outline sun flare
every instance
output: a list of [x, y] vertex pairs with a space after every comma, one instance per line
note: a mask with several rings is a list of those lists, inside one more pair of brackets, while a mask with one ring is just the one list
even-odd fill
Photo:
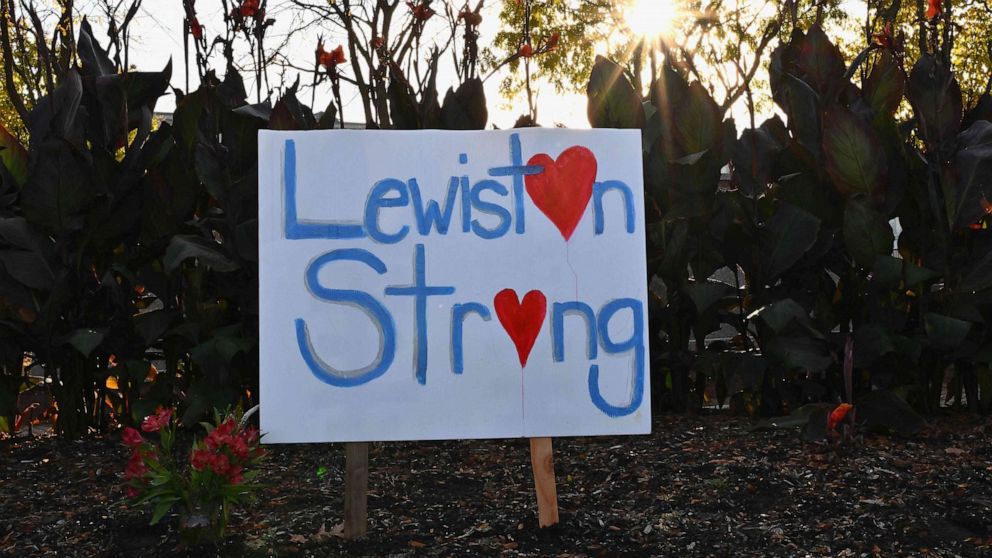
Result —
[[675, 24], [679, 16], [679, 10], [673, 0], [629, 0], [629, 4], [624, 11], [624, 19], [626, 24], [633, 33], [640, 37], [648, 38], [669, 35], [674, 30]]

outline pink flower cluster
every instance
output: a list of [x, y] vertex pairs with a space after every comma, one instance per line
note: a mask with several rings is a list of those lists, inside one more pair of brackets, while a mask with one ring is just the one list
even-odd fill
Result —
[[159, 409], [155, 415], [150, 415], [144, 419], [141, 425], [141, 429], [145, 432], [157, 432], [162, 428], [169, 425], [173, 411], [172, 409]]
[[239, 429], [233, 418], [230, 418], [209, 433], [203, 441], [202, 446], [193, 450], [190, 457], [190, 465], [197, 471], [210, 470], [215, 474], [225, 478], [230, 484], [240, 484], [243, 480], [243, 465], [247, 462], [264, 454], [264, 450], [257, 447], [259, 436], [258, 430], [253, 428]]
[[146, 474], [150, 471], [145, 458], [154, 460], [154, 453], [142, 447], [145, 441], [140, 432], [134, 428], [128, 427], [123, 430], [122, 439], [123, 443], [132, 449], [124, 474], [125, 490], [127, 497], [135, 497], [139, 495], [140, 491], [137, 485], [147, 484]]

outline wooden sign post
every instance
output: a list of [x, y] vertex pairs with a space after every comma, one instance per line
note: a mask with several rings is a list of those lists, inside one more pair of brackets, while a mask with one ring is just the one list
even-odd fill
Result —
[[534, 478], [538, 509], [539, 526], [543, 528], [557, 524], [559, 520], [555, 473], [554, 469], [552, 441], [550, 437], [530, 438], [531, 460]]
[[367, 531], [368, 452], [368, 442], [351, 442], [345, 444], [346, 453], [343, 536], [348, 539], [357, 539], [363, 537]]

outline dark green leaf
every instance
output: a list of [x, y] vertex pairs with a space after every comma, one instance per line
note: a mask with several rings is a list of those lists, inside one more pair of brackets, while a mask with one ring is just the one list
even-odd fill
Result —
[[107, 53], [93, 36], [93, 32], [88, 20], [84, 17], [80, 26], [77, 42], [77, 52], [82, 64], [82, 73], [86, 76], [102, 76], [117, 74], [116, 65], [111, 61]]
[[890, 432], [905, 436], [911, 436], [920, 432], [926, 425], [926, 421], [911, 408], [905, 401], [889, 390], [879, 390], [868, 393], [856, 400], [856, 410], [858, 421], [863, 423], [868, 430]]
[[219, 244], [194, 235], [178, 235], [173, 237], [167, 248], [163, 261], [166, 271], [171, 273], [184, 261], [194, 257], [200, 264], [220, 272], [229, 272], [238, 269], [239, 265], [226, 255]]
[[195, 168], [197, 175], [211, 196], [223, 202], [231, 185], [231, 178], [229, 174], [231, 167], [228, 160], [228, 150], [223, 144], [212, 144], [205, 142], [198, 142], [195, 153]]
[[620, 66], [602, 56], [597, 56], [587, 86], [587, 115], [592, 128], [642, 128], [644, 123], [644, 113], [640, 97], [624, 74]]
[[930, 312], [924, 315], [924, 328], [928, 338], [935, 347], [942, 349], [955, 349], [964, 341], [971, 329], [972, 324], [969, 322]]
[[151, 519], [150, 524], [154, 525], [158, 523], [179, 499], [178, 497], [169, 498], [168, 496], [157, 500], [153, 515]]
[[765, 223], [761, 238], [761, 256], [764, 261], [765, 281], [770, 282], [790, 268], [816, 243], [821, 221], [809, 213], [789, 203], [781, 202], [776, 207], [775, 214]]
[[880, 286], [888, 288], [897, 288], [903, 280], [903, 260], [894, 256], [879, 254], [875, 257], [871, 273], [871, 278], [872, 282]]
[[443, 129], [454, 130], [481, 130], [485, 128], [488, 118], [488, 113], [484, 88], [480, 78], [472, 78], [461, 84], [456, 91], [449, 88], [441, 108], [441, 125]]
[[693, 283], [687, 286], [686, 289], [695, 306], [698, 313], [702, 313], [707, 311], [722, 298], [733, 292], [733, 287], [727, 284], [717, 281], [708, 281]]
[[882, 50], [873, 67], [871, 72], [865, 80], [863, 86], [864, 96], [876, 113], [887, 114], [893, 114], [901, 102], [905, 88], [905, 77], [899, 64], [888, 50]]
[[69, 344], [85, 357], [89, 357], [93, 350], [97, 348], [104, 339], [106, 335], [106, 330], [101, 330], [82, 328], [72, 332], [67, 336], [66, 341]]
[[50, 290], [54, 283], [55, 275], [48, 263], [38, 252], [9, 248], [0, 248], [0, 263], [13, 278], [29, 288], [41, 290]]
[[28, 153], [17, 138], [12, 135], [2, 123], [0, 123], [0, 160], [10, 174], [15, 180], [18, 186], [23, 186], [27, 176]]
[[331, 100], [325, 109], [320, 115], [317, 124], [317, 129], [324, 130], [334, 129], [337, 110], [333, 100]]
[[772, 180], [772, 170], [775, 164], [775, 159], [785, 146], [780, 144], [772, 129], [776, 120], [780, 126], [781, 122], [777, 115], [756, 129], [748, 129], [744, 130], [735, 145], [733, 155], [733, 166], [736, 177], [740, 180], [741, 185], [749, 196], [762, 191]]
[[962, 119], [962, 99], [960, 87], [952, 71], [948, 61], [933, 55], [924, 55], [916, 63], [911, 71], [907, 85], [907, 97], [912, 106], [921, 129], [921, 134], [927, 146], [932, 150], [958, 133]]
[[939, 278], [941, 274], [933, 270], [916, 265], [907, 260], [903, 260], [903, 277], [906, 286], [911, 288], [917, 286], [918, 284], [930, 281]]
[[790, 368], [799, 368], [811, 372], [820, 372], [832, 364], [833, 360], [824, 342], [808, 336], [788, 336], [780, 335], [771, 339], [767, 344], [768, 354]]
[[882, 181], [885, 171], [885, 154], [874, 131], [859, 118], [847, 109], [839, 105], [830, 105], [824, 117], [823, 144], [824, 164], [837, 189], [844, 194], [857, 193], [873, 196], [882, 189]]
[[864, 198], [854, 198], [848, 200], [845, 206], [843, 229], [843, 234], [845, 246], [857, 265], [866, 269], [873, 269], [876, 255], [892, 255], [894, 239], [891, 227], [883, 216], [873, 209], [869, 201]]
[[838, 49], [830, 40], [819, 25], [813, 25], [801, 42], [797, 59], [797, 66], [805, 77], [807, 82], [814, 86], [821, 96], [842, 80], [846, 70], [843, 57]]
[[686, 97], [677, 105], [671, 108], [673, 117], [670, 125], [674, 138], [682, 153], [689, 154], [708, 150], [718, 153], [723, 138], [722, 111], [703, 86], [698, 82], [693, 82], [689, 87]]
[[172, 310], [162, 309], [135, 315], [132, 319], [135, 329], [144, 340], [147, 345], [151, 345], [157, 341], [168, 329], [177, 317], [177, 313]]
[[129, 114], [129, 118], [134, 119], [141, 107], [154, 111], [157, 101], [167, 91], [172, 75], [172, 62], [171, 57], [165, 68], [159, 72], [128, 72], [122, 76], [124, 81]]
[[957, 228], [966, 228], [975, 223], [987, 213], [986, 207], [992, 207], [992, 149], [992, 123], [985, 120], [978, 120], [958, 136], [958, 149], [954, 158], [953, 172], [944, 174], [943, 188], [949, 224]]
[[417, 103], [412, 89], [402, 71], [395, 62], [390, 62], [390, 77], [387, 92], [391, 120], [394, 128], [406, 130], [421, 129], [422, 125]]
[[68, 229], [81, 229], [83, 225], [82, 214], [95, 196], [88, 179], [89, 171], [83, 154], [78, 153], [65, 141], [53, 139], [32, 146], [28, 179], [21, 193], [22, 206], [26, 217], [35, 224], [41, 225], [53, 231]]
[[809, 322], [808, 314], [805, 309], [794, 300], [790, 298], [785, 298], [762, 307], [752, 313], [751, 318], [757, 317], [764, 321], [767, 326], [775, 333], [779, 333], [785, 330], [790, 324], [795, 323], [804, 324]]
[[961, 281], [957, 286], [955, 290], [963, 293], [980, 291], [985, 289], [992, 288], [992, 251], [988, 251], [982, 259], [974, 263], [966, 273]]
[[309, 130], [316, 127], [316, 121], [312, 113], [311, 109], [300, 103], [296, 96], [299, 78], [296, 83], [286, 91], [273, 108], [269, 120], [269, 128], [275, 130]]
[[861, 325], [856, 331], [855, 335], [854, 354], [856, 366], [861, 367], [871, 366], [880, 357], [896, 350], [895, 345], [889, 337], [887, 331], [879, 325], [873, 324]]
[[267, 122], [271, 121], [272, 107], [269, 101], [265, 101], [261, 103], [250, 105], [244, 105], [233, 110], [234, 113], [252, 117]]
[[199, 380], [191, 385], [185, 402], [186, 407], [182, 414], [182, 424], [194, 424], [205, 415], [215, 409], [222, 409], [236, 402], [238, 398], [238, 391], [229, 385], [219, 385], [206, 380]]

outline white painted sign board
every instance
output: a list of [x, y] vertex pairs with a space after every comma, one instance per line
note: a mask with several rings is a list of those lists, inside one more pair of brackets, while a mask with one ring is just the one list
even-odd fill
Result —
[[261, 132], [259, 137], [260, 417], [266, 443], [563, 436], [649, 433], [650, 427], [644, 213], [639, 131], [524, 129], [505, 131], [363, 131]]

